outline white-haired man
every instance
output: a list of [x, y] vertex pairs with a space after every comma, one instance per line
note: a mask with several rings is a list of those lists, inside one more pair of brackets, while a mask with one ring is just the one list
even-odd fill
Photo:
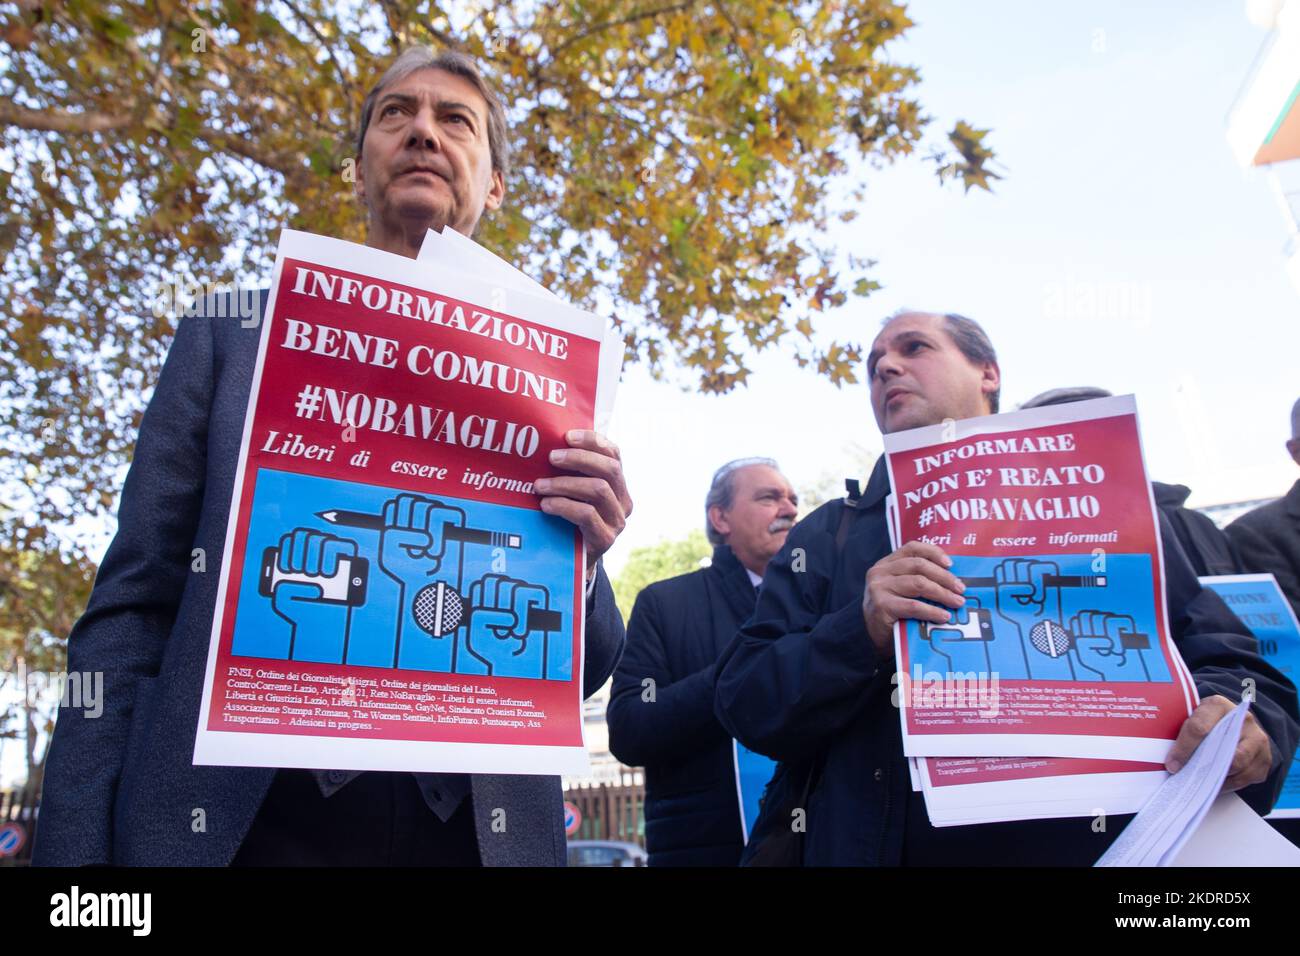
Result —
[[715, 549], [709, 567], [654, 583], [640, 591], [628, 623], [627, 649], [615, 673], [607, 717], [610, 751], [627, 765], [645, 767], [645, 834], [650, 866], [735, 866], [744, 846], [731, 739], [713, 713], [715, 661], [754, 608], [756, 593], [769, 560], [781, 549], [797, 515], [797, 497], [773, 459], [751, 458], [730, 462], [715, 472], [705, 503], [706, 532]]

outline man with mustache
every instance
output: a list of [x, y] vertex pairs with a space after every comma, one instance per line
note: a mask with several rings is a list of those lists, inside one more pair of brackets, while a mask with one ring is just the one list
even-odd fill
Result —
[[757, 590], [769, 560], [780, 550], [797, 515], [797, 497], [773, 460], [756, 458], [730, 462], [715, 473], [706, 501], [706, 533], [715, 550], [709, 567], [650, 585], [640, 592], [628, 623], [627, 649], [616, 671], [607, 716], [610, 751], [626, 764], [646, 768], [645, 834], [650, 866], [736, 866], [744, 845], [731, 738], [713, 715], [713, 670], [718, 656], [753, 610]]
[[[48, 760], [34, 860], [37, 865], [566, 865], [561, 783], [558, 776], [357, 772], [345, 768], [310, 770], [192, 765], [219, 571], [196, 573], [191, 562], [200, 550], [211, 564], [221, 555], [261, 328], [238, 321], [225, 303], [209, 302], [203, 315], [182, 320], [143, 422], [119, 508], [119, 530], [101, 565], [87, 610], [69, 637], [69, 672], [105, 673], [105, 709], [94, 721], [70, 706], [61, 709]], [[471, 236], [483, 214], [502, 205], [509, 166], [509, 142], [503, 106], [472, 60], [458, 53], [414, 47], [398, 57], [364, 100], [358, 136], [356, 194], [366, 207], [368, 245], [415, 259], [427, 229], [451, 228]], [[583, 697], [594, 694], [611, 673], [624, 645], [623, 625], [599, 560], [618, 536], [632, 507], [617, 448], [597, 432], [577, 430], [567, 436], [568, 447], [549, 450], [550, 461], [567, 474], [535, 481], [542, 512], [569, 520], [581, 530], [588, 555]]]
[[[937, 546], [913, 541], [891, 550], [884, 511], [889, 484], [883, 456], [853, 508], [833, 500], [801, 521], [768, 569], [756, 609], [718, 662], [715, 709], [722, 726], [744, 745], [780, 761], [744, 859], [790, 865], [1092, 865], [1131, 818], [1111, 817], [1099, 833], [1087, 817], [934, 828], [930, 825], [922, 795], [911, 790], [894, 693], [893, 625], [902, 618], [947, 623], [949, 609], [963, 606], [962, 584], [948, 569], [948, 558]], [[1295, 686], [1259, 655], [1257, 641], [1215, 593], [1201, 587], [1166, 518], [1160, 517], [1170, 632], [1201, 694], [1201, 704], [1184, 723], [1165, 763], [1171, 773], [1180, 769], [1206, 735], [1252, 685], [1255, 699], [1242, 731], [1225, 786], [1262, 814], [1275, 802], [1300, 733]], [[873, 344], [866, 363], [872, 407], [882, 434], [995, 413], [999, 407], [1001, 377], [995, 351], [980, 325], [960, 315], [904, 312], [889, 319]], [[792, 822], [803, 824], [802, 836], [793, 836]]]

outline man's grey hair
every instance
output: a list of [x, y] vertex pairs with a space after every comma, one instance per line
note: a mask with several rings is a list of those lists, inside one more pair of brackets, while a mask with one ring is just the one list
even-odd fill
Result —
[[362, 108], [360, 125], [355, 145], [355, 153], [358, 161], [362, 155], [365, 138], [377, 100], [386, 88], [421, 70], [436, 69], [464, 78], [472, 84], [487, 104], [487, 130], [493, 170], [500, 171], [503, 178], [508, 177], [510, 164], [510, 143], [504, 107], [495, 91], [483, 76], [474, 60], [465, 54], [452, 50], [435, 51], [423, 45], [409, 47], [400, 54], [366, 96]]
[[708, 513], [715, 506], [725, 510], [730, 509], [734, 502], [736, 489], [735, 482], [735, 473], [742, 468], [754, 465], [763, 465], [781, 471], [775, 459], [760, 457], [748, 457], [734, 460], [720, 467], [714, 474], [706, 499], [706, 535], [710, 543], [716, 547], [726, 544], [726, 537], [716, 530], [713, 526]]
[[1298, 399], [1291, 409], [1291, 435], [1292, 439], [1300, 439], [1300, 399]]
[[[975, 320], [956, 313], [940, 313], [908, 308], [903, 308], [887, 317], [881, 325], [886, 325], [895, 319], [905, 315], [936, 315], [942, 318], [944, 329], [962, 354], [973, 364], [980, 365], [987, 363], [997, 364], [996, 352], [986, 332]], [[1000, 403], [1000, 388], [989, 395], [990, 413], [998, 414]]]

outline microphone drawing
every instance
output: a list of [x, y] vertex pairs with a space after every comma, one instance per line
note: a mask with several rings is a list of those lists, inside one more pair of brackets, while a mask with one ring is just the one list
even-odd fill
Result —
[[[550, 632], [562, 630], [562, 612], [530, 603], [522, 620], [510, 607], [476, 607], [453, 587], [439, 580], [426, 585], [417, 592], [412, 605], [412, 615], [418, 626], [433, 639], [442, 639], [453, 635], [462, 627], [470, 629], [476, 614], [492, 620], [484, 626], [499, 640], [512, 639], [518, 641], [518, 647], [507, 652], [509, 657], [518, 658], [528, 650], [529, 635], [540, 634], [542, 638], [542, 650], [539, 659], [540, 673], [526, 675], [546, 678], [545, 665]], [[544, 601], [550, 598], [546, 589], [519, 582], [511, 582], [539, 593]], [[470, 648], [470, 652], [492, 670], [493, 661]], [[514, 630], [522, 624], [522, 631]]]
[[464, 619], [464, 600], [453, 588], [449, 587], [443, 582], [436, 582], [421, 589], [414, 599], [413, 612], [417, 624], [432, 637], [439, 638], [455, 631]]
[[1034, 649], [1053, 658], [1059, 657], [1067, 653], [1073, 646], [1073, 637], [1056, 621], [1048, 619], [1036, 623], [1030, 628], [1029, 640]]
[[[425, 593], [435, 574], [442, 576], [454, 594], [457, 588], [473, 587], [465, 578], [469, 565], [466, 559], [466, 547], [522, 551], [525, 543], [524, 533], [468, 525], [464, 502], [402, 492], [386, 501], [380, 513], [333, 507], [314, 512], [316, 517], [329, 526], [373, 531], [379, 534], [379, 568], [398, 585], [398, 612], [392, 660], [392, 667], [406, 666], [457, 673], [457, 659], [468, 646], [471, 633], [462, 640], [425, 642], [422, 633], [438, 639], [458, 626], [437, 624], [437, 633], [430, 632], [431, 620], [442, 620], [440, 608], [449, 600], [444, 594], [441, 604], [434, 592]], [[402, 656], [408, 633], [414, 656]], [[425, 616], [424, 622], [416, 618], [417, 613]], [[483, 665], [490, 672], [490, 662]]]

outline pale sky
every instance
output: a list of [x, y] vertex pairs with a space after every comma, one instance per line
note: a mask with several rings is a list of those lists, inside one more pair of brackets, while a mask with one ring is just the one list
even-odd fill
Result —
[[[986, 129], [1005, 174], [992, 195], [939, 186], [930, 165], [914, 159], [873, 175], [860, 219], [833, 230], [838, 249], [879, 260], [874, 275], [886, 288], [867, 299], [854, 298], [820, 325], [825, 333], [869, 343], [886, 315], [901, 307], [961, 312], [983, 323], [1000, 353], [1004, 409], [1052, 386], [1092, 384], [1136, 394], [1151, 477], [1192, 486], [1193, 506], [1281, 495], [1300, 474], [1285, 452], [1290, 406], [1300, 394], [1300, 298], [1284, 273], [1285, 222], [1261, 174], [1237, 167], [1225, 138], [1225, 117], [1266, 34], [1248, 22], [1241, 2], [1059, 4], [922, 0], [908, 6], [916, 25], [894, 55], [921, 68], [920, 98], [937, 141], [959, 117]], [[850, 441], [879, 451], [880, 443], [863, 384], [838, 390], [774, 352], [759, 359], [749, 387], [723, 397], [701, 396], [630, 370], [620, 389], [612, 435], [622, 448], [636, 509], [607, 564], [616, 571], [632, 547], [683, 534], [703, 521], [702, 503], [713, 468], [731, 458], [761, 454], [777, 458], [797, 488], [844, 462], [841, 450]]]

